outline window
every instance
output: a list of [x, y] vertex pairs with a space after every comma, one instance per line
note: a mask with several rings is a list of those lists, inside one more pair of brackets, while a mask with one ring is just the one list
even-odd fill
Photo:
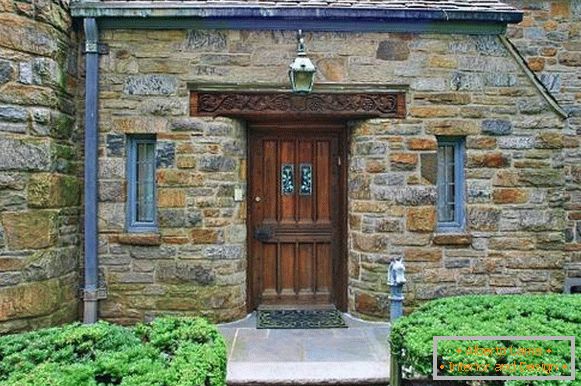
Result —
[[155, 137], [135, 135], [128, 137], [128, 167], [127, 165], [128, 191], [127, 230], [130, 232], [150, 232], [157, 230], [156, 217], [155, 171], [156, 167], [155, 154]]
[[448, 232], [463, 231], [465, 223], [464, 194], [464, 138], [450, 137], [438, 137], [438, 145], [437, 156], [438, 162], [437, 185], [437, 207], [438, 231]]

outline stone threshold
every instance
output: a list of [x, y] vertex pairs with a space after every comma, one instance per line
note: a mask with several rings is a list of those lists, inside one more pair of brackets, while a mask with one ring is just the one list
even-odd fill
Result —
[[388, 363], [363, 361], [359, 362], [352, 361], [350, 362], [237, 362], [229, 364], [227, 380], [229, 386], [248, 385], [356, 385], [389, 385], [389, 372]]

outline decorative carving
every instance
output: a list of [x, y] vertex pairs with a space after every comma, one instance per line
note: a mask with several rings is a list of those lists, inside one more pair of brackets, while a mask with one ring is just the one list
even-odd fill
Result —
[[288, 93], [269, 93], [211, 92], [192, 92], [191, 99], [191, 115], [233, 116], [294, 114], [361, 117], [405, 117], [405, 93], [314, 93], [306, 95], [299, 95]]

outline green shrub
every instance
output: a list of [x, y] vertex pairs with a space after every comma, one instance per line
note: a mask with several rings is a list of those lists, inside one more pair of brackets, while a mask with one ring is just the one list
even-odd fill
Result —
[[[581, 295], [546, 294], [546, 295], [486, 295], [451, 297], [440, 299], [426, 303], [410, 315], [400, 319], [394, 324], [390, 339], [393, 353], [404, 368], [412, 369], [417, 374], [428, 376], [432, 375], [433, 336], [575, 336], [576, 381], [508, 381], [503, 384], [512, 386], [531, 385], [581, 385]], [[514, 354], [518, 348], [533, 347], [529, 341], [438, 341], [438, 363], [446, 364], [459, 362], [468, 363], [488, 364], [488, 371], [481, 371], [477, 374], [498, 376], [517, 375], [548, 375], [535, 371], [497, 371], [496, 365], [524, 361], [523, 356]], [[546, 341], [534, 341], [534, 346], [543, 348], [543, 354], [535, 357], [535, 362], [570, 364], [570, 342]], [[467, 355], [465, 349], [476, 344], [480, 347], [513, 347], [513, 354], [482, 356]], [[439, 374], [459, 375], [459, 371], [451, 370], [447, 365]], [[551, 372], [551, 375], [570, 375], [569, 369]], [[475, 371], [464, 375], [477, 375]], [[461, 354], [454, 350], [462, 348]], [[553, 352], [547, 353], [549, 347]]]
[[92, 385], [119, 385], [126, 386], [149, 385], [225, 385], [226, 365], [226, 348], [224, 340], [215, 327], [203, 319], [195, 318], [161, 317], [148, 324], [140, 324], [131, 329], [103, 322], [90, 325], [73, 324], [58, 328], [50, 328], [22, 334], [0, 337], [0, 385], [50, 385], [69, 386]]

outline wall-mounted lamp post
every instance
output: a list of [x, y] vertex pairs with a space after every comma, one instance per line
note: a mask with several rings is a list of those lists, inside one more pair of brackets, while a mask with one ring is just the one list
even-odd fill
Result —
[[297, 36], [298, 43], [297, 52], [297, 56], [289, 67], [289, 76], [293, 92], [300, 94], [307, 94], [311, 92], [313, 87], [316, 69], [314, 65], [306, 55], [304, 39], [302, 34], [302, 30], [299, 30]]

